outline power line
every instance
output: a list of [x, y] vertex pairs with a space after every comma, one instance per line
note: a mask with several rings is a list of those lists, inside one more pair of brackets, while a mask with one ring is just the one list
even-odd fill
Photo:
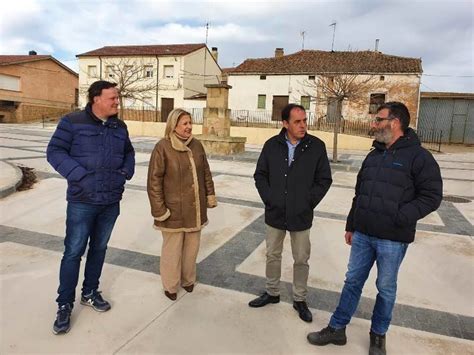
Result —
[[434, 91], [435, 93], [437, 90], [430, 87], [422, 82], [419, 83], [424, 86], [430, 90]]
[[448, 77], [465, 78], [473, 78], [474, 76], [472, 75], [452, 75], [434, 74], [422, 74], [423, 76], [438, 77]]

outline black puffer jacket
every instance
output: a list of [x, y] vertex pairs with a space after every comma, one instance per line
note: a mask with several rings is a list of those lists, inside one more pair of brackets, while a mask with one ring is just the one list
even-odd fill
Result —
[[313, 217], [313, 210], [326, 194], [332, 182], [331, 172], [326, 150], [324, 143], [316, 137], [307, 133], [296, 148], [292, 164], [288, 167], [288, 148], [285, 137], [286, 129], [283, 128], [280, 134], [269, 139], [265, 144], [259, 158], [254, 176], [257, 189], [265, 205], [265, 223], [277, 229], [292, 231], [301, 231], [311, 228]]
[[364, 161], [357, 177], [356, 190], [351, 209], [347, 219], [346, 231], [357, 231], [375, 237], [408, 243], [413, 243], [417, 221], [438, 208], [442, 199], [442, 181], [439, 166], [431, 154], [426, 149], [422, 148], [419, 140], [415, 132], [409, 128], [405, 135], [401, 137], [388, 149], [381, 143], [374, 141], [373, 145], [375, 148], [369, 153]]

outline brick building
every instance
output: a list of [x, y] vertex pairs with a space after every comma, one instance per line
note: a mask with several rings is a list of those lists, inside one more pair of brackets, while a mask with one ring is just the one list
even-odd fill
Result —
[[78, 74], [51, 56], [47, 55], [38, 55], [32, 50], [29, 55], [0, 55], [0, 122], [25, 122], [57, 117], [76, 108], [78, 97]]

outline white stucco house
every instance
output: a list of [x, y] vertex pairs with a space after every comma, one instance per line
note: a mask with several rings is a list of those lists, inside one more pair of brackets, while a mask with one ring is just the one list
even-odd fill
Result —
[[124, 98], [122, 103], [125, 109], [158, 109], [161, 113], [161, 120], [166, 120], [167, 113], [177, 107], [188, 109], [205, 107], [206, 91], [205, 84], [217, 84], [221, 75], [221, 69], [217, 62], [217, 48], [212, 48], [212, 52], [208, 50], [206, 44], [193, 44], [147, 45], [106, 46], [77, 55], [79, 63], [79, 88], [80, 92], [79, 105], [83, 108], [87, 102], [87, 89], [95, 80], [106, 80], [116, 82], [125, 89], [123, 94]]
[[366, 99], [365, 103], [355, 105], [349, 104], [343, 104], [343, 116], [347, 119], [367, 119], [375, 113], [376, 109], [381, 103], [389, 101], [401, 101], [405, 103], [415, 121], [418, 113], [421, 73], [422, 75], [421, 59], [401, 57], [384, 54], [378, 51], [337, 52], [314, 50], [303, 50], [285, 56], [282, 48], [276, 48], [274, 57], [254, 59], [247, 59], [241, 64], [234, 68], [224, 69], [228, 84], [232, 87], [229, 94], [229, 108], [233, 110], [270, 111], [274, 120], [279, 120], [281, 110], [287, 103], [299, 103], [318, 117], [323, 117], [329, 112], [327, 104], [319, 104], [318, 99], [318, 75], [358, 74], [362, 77], [370, 76], [377, 82], [375, 90], [366, 93]]

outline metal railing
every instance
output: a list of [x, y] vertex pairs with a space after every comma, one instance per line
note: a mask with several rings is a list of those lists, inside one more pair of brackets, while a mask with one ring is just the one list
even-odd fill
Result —
[[[274, 128], [278, 129], [282, 127], [281, 119], [274, 120], [272, 116], [272, 111], [262, 110], [231, 110], [230, 116], [231, 126], [244, 127], [267, 128]], [[161, 122], [161, 111], [153, 108], [135, 108], [131, 107], [120, 110], [119, 117], [124, 120], [147, 122]], [[346, 119], [342, 116], [338, 133], [367, 137], [371, 137], [370, 128], [370, 117], [362, 118]], [[335, 124], [334, 120], [329, 120], [326, 115], [317, 117], [314, 112], [307, 111], [308, 130], [317, 130], [330, 132], [334, 132], [334, 128]], [[203, 124], [204, 108], [183, 108], [190, 113], [195, 124]], [[60, 117], [50, 118], [44, 115], [42, 118], [43, 127], [56, 124]]]
[[[347, 119], [341, 116], [341, 120], [339, 126], [339, 133], [367, 137], [372, 137], [371, 129], [371, 125], [370, 118], [366, 118], [360, 119], [361, 118]], [[328, 120], [326, 115], [318, 118], [313, 120], [314, 121], [309, 120], [308, 128], [313, 130], [317, 130], [330, 132], [334, 132], [335, 127], [336, 123], [332, 120]]]
[[435, 151], [437, 152], [441, 152], [441, 148], [443, 136], [443, 131], [441, 130], [436, 130], [432, 129], [434, 130], [426, 130], [418, 131], [417, 134], [419, 138], [422, 143], [422, 146], [429, 150]]

